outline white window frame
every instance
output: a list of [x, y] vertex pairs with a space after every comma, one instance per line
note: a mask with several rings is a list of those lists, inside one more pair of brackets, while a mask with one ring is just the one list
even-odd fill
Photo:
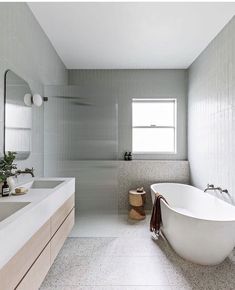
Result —
[[[174, 151], [151, 151], [153, 152], [147, 151], [139, 152], [141, 151], [133, 151], [133, 136], [132, 139], [132, 150], [133, 154], [138, 155], [149, 155], [168, 154], [177, 154], [177, 99], [175, 98], [154, 98], [144, 99], [132, 98], [132, 104], [136, 102], [141, 103], [154, 102], [158, 103], [163, 102], [169, 102], [174, 103], [174, 126], [158, 126], [157, 124], [153, 124], [149, 126], [133, 126], [133, 123], [132, 125], [132, 137], [133, 135], [133, 129], [136, 128], [147, 128], [145, 129], [152, 128], [150, 129], [157, 128], [170, 128], [174, 129]], [[132, 105], [132, 110], [133, 110], [133, 106]], [[133, 122], [133, 118], [132, 121]]]

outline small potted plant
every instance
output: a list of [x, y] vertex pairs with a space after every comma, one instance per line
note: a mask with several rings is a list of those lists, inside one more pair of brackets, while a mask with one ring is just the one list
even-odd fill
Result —
[[[15, 171], [17, 168], [16, 164], [14, 162], [15, 158], [17, 153], [9, 151], [10, 152], [5, 153], [3, 158], [0, 161], [0, 183], [3, 183], [1, 189], [5, 188], [6, 189], [10, 187], [10, 191], [13, 189], [11, 188], [14, 183], [12, 179], [13, 176], [15, 176]], [[8, 192], [6, 195], [9, 195], [9, 189], [4, 191]], [[2, 189], [2, 193], [3, 195], [3, 191]]]

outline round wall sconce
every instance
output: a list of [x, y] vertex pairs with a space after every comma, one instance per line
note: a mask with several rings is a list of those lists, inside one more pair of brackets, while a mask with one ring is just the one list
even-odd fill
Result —
[[40, 107], [42, 105], [43, 101], [43, 100], [42, 96], [38, 94], [34, 94], [32, 98], [32, 101], [35, 106]]
[[29, 93], [28, 93], [24, 95], [24, 101], [25, 105], [31, 107], [32, 105], [32, 95]]
[[26, 106], [30, 106], [30, 108], [33, 104], [34, 105], [38, 107], [40, 107], [43, 103], [44, 101], [48, 101], [48, 98], [46, 97], [42, 97], [42, 96], [38, 94], [34, 94], [32, 97], [32, 94], [28, 93], [24, 95], [24, 102]]

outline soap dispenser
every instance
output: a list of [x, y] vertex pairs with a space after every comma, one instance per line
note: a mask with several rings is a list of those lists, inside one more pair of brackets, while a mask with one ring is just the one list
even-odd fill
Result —
[[5, 180], [3, 185], [2, 188], [2, 197], [4, 197], [9, 196], [10, 192], [10, 189], [6, 180]]

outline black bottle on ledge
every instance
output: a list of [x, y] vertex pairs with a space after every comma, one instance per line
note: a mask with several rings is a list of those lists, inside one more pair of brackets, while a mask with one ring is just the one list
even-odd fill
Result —
[[130, 151], [128, 154], [128, 161], [131, 161], [132, 159], [132, 153]]
[[127, 161], [128, 161], [128, 152], [125, 152], [124, 156], [124, 160]]
[[4, 197], [9, 196], [10, 192], [10, 189], [8, 185], [7, 181], [4, 181], [4, 183], [2, 187], [2, 197]]

